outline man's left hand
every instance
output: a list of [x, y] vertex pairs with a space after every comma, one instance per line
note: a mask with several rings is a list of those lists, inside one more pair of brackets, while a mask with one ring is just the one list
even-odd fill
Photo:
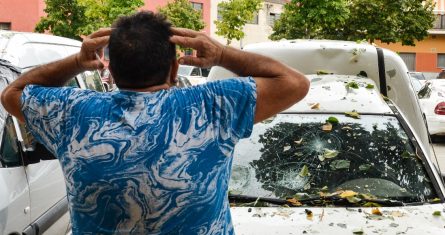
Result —
[[113, 29], [109, 28], [102, 28], [86, 37], [83, 41], [80, 52], [76, 56], [76, 61], [79, 69], [84, 70], [89, 70], [102, 69], [104, 65], [100, 59], [103, 53], [103, 48], [108, 44], [110, 35]]

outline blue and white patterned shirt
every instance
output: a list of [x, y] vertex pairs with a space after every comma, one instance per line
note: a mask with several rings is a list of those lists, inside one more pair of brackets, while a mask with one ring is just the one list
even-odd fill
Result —
[[177, 88], [150, 93], [123, 91], [104, 93], [72, 88], [52, 88], [30, 85], [25, 88], [22, 97], [22, 108], [26, 123], [35, 138], [57, 156], [61, 163], [65, 178], [70, 209], [73, 234], [123, 234], [233, 234], [227, 192], [234, 146], [242, 138], [248, 137], [252, 131], [256, 101], [256, 86], [253, 78], [245, 78], [212, 82], [199, 86], [187, 88]]

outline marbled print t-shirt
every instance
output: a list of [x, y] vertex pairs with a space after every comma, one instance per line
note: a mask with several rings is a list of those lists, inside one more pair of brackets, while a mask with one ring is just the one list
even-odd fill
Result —
[[22, 108], [26, 123], [34, 137], [59, 159], [65, 176], [73, 234], [233, 234], [227, 192], [234, 146], [240, 139], [248, 137], [252, 131], [256, 101], [256, 86], [253, 78], [241, 78], [212, 82], [189, 88], [177, 88], [150, 93], [123, 91], [104, 93], [72, 88], [49, 88], [32, 85], [26, 86], [22, 96]]

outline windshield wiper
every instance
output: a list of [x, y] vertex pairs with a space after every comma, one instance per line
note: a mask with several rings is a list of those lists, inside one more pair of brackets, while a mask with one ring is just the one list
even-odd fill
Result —
[[[351, 202], [346, 198], [342, 198], [336, 195], [337, 196], [327, 196], [323, 197], [319, 196], [302, 199], [298, 200], [302, 205], [306, 205], [321, 206], [331, 204], [337, 205], [354, 206], [363, 206], [364, 203], [374, 203], [378, 204], [382, 206], [404, 206], [408, 204], [401, 201], [386, 199], [369, 199], [361, 198], [359, 202]], [[230, 194], [228, 197], [230, 202], [241, 203], [263, 202], [272, 204], [277, 205], [286, 205], [292, 207], [299, 207], [295, 203], [284, 199], [263, 197], [250, 196], [246, 195], [238, 195]]]

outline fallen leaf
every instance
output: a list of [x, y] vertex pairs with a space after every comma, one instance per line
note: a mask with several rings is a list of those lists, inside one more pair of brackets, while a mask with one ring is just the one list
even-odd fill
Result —
[[283, 148], [283, 152], [288, 151], [291, 147], [290, 146], [286, 146]]
[[350, 161], [346, 160], [337, 160], [333, 161], [330, 165], [330, 166], [332, 170], [345, 169], [349, 169], [350, 165]]
[[398, 211], [393, 211], [392, 213], [391, 211], [391, 216], [396, 217], [403, 217], [404, 215], [402, 212]]
[[365, 171], [369, 170], [372, 166], [369, 164], [362, 164], [364, 165], [360, 165], [359, 168], [360, 171]]
[[313, 218], [313, 214], [311, 210], [307, 209], [305, 209], [305, 214], [306, 212], [307, 218], [308, 220], [312, 220]]
[[359, 89], [358, 83], [354, 81], [352, 81], [348, 83], [347, 82], [346, 87], [348, 89], [350, 88], [355, 89]]
[[336, 150], [324, 149], [323, 157], [327, 159], [330, 159], [335, 157], [340, 153]]
[[371, 202], [367, 202], [362, 205], [364, 207], [381, 207], [381, 205], [377, 203]]
[[341, 128], [344, 130], [351, 130], [353, 129], [349, 126], [345, 126]]
[[409, 152], [405, 150], [401, 155], [402, 158], [408, 158], [415, 157], [415, 155], [414, 154]]
[[360, 119], [360, 114], [354, 110], [351, 112], [345, 112], [345, 114], [347, 117], [351, 117], [355, 119]]
[[441, 211], [434, 211], [432, 215], [435, 216], [441, 216]]
[[322, 126], [322, 130], [326, 132], [328, 132], [332, 131], [333, 126], [332, 125], [332, 124], [328, 122], [327, 124], [326, 122], [326, 124]]
[[357, 228], [353, 230], [352, 229], [353, 234], [364, 234], [364, 232], [362, 228]]
[[323, 192], [327, 192], [329, 190], [328, 186], [325, 186], [321, 188], [322, 193]]
[[379, 209], [380, 208], [373, 208], [371, 212], [373, 215], [377, 215], [382, 216], [383, 215]]
[[342, 198], [351, 197], [358, 195], [358, 193], [351, 190], [348, 190], [341, 192], [339, 196]]
[[294, 143], [299, 144], [301, 144], [303, 140], [303, 138], [299, 139], [301, 140], [295, 141], [294, 142]]
[[299, 176], [304, 177], [308, 176], [309, 174], [309, 170], [307, 166], [308, 165], [304, 165], [300, 171]]
[[329, 117], [326, 121], [329, 123], [334, 124], [338, 124], [339, 122], [339, 120], [335, 117], [331, 117], [333, 116]]
[[326, 75], [331, 74], [329, 72], [322, 70], [318, 70], [317, 73], [317, 75]]
[[353, 203], [357, 203], [361, 201], [361, 199], [357, 197], [353, 196], [349, 197], [347, 197], [345, 198], [349, 201], [347, 202]]
[[291, 204], [291, 205], [296, 206], [302, 206], [302, 203], [300, 202], [295, 198], [293, 198], [285, 200]]
[[374, 89], [375, 86], [372, 84], [367, 84], [366, 88], [369, 89]]
[[316, 109], [316, 110], [320, 109], [320, 104], [318, 103], [313, 104], [311, 105], [311, 109]]

